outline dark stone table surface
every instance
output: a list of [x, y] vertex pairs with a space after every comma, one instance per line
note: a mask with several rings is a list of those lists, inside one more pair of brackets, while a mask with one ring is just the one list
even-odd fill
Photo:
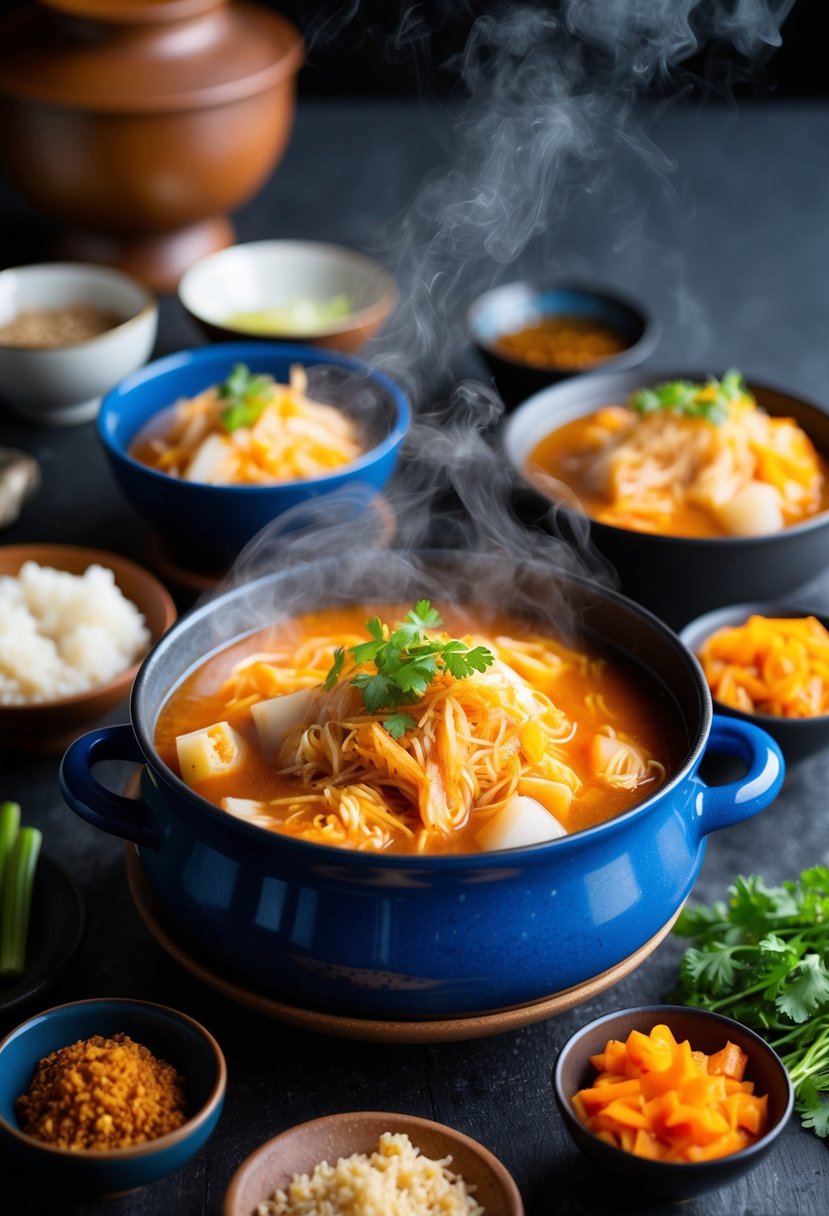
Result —
[[[638, 1196], [604, 1186], [568, 1139], [551, 1100], [550, 1073], [558, 1048], [577, 1027], [604, 1011], [665, 998], [672, 986], [683, 944], [670, 938], [639, 970], [605, 995], [550, 1021], [498, 1037], [451, 1045], [383, 1046], [325, 1038], [284, 1027], [238, 1008], [187, 976], [156, 946], [133, 909], [125, 879], [123, 846], [77, 820], [62, 803], [56, 780], [58, 757], [0, 752], [0, 796], [20, 800], [28, 820], [44, 828], [47, 850], [68, 865], [84, 891], [90, 924], [76, 966], [41, 1004], [101, 995], [137, 996], [177, 1006], [206, 1023], [222, 1043], [230, 1066], [227, 1103], [219, 1129], [201, 1155], [176, 1175], [118, 1200], [73, 1202], [45, 1191], [0, 1156], [0, 1211], [7, 1216], [216, 1216], [233, 1169], [260, 1143], [295, 1123], [330, 1112], [354, 1109], [399, 1110], [444, 1121], [482, 1141], [506, 1163], [522, 1191], [528, 1216], [606, 1216], [643, 1210]], [[615, 285], [647, 301], [664, 330], [653, 364], [715, 371], [736, 364], [758, 380], [780, 384], [829, 406], [829, 111], [824, 104], [781, 103], [648, 111], [639, 135], [607, 153], [607, 171], [549, 178], [563, 198], [542, 238], [518, 253], [518, 267], [498, 266], [502, 279], [526, 269], [576, 275]], [[292, 143], [281, 167], [261, 195], [238, 216], [239, 237], [285, 236], [333, 240], [392, 256], [405, 215], [425, 176], [452, 159], [454, 113], [408, 104], [309, 102], [301, 106]], [[0, 441], [35, 452], [44, 469], [44, 489], [2, 541], [56, 541], [97, 545], [144, 558], [144, 527], [119, 498], [90, 426], [39, 431], [1, 414]], [[777, 804], [758, 818], [712, 837], [694, 894], [705, 900], [719, 897], [735, 874], [759, 870], [773, 883], [829, 856], [826, 755], [791, 771]], [[773, 1153], [741, 1181], [684, 1206], [686, 1216], [824, 1216], [829, 1209], [828, 1146], [792, 1122]], [[0, 194], [0, 265], [44, 259], [49, 231], [8, 194]], [[162, 301], [158, 353], [196, 344], [197, 337], [172, 298]], [[826, 606], [825, 572], [817, 570], [802, 599]], [[472, 352], [463, 349], [451, 374], [484, 375]], [[3, 1033], [23, 1015], [0, 1018]], [[662, 1216], [674, 1209], [658, 1206], [646, 1209]]]

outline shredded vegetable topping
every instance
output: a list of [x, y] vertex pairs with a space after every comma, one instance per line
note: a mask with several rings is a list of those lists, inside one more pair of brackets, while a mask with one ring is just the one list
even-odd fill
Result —
[[[276, 811], [280, 829], [310, 840], [355, 848], [384, 849], [403, 838], [411, 851], [429, 851], [431, 841], [465, 826], [472, 815], [483, 828], [518, 795], [533, 800], [567, 831], [571, 803], [584, 784], [567, 749], [578, 729], [550, 695], [568, 670], [602, 664], [533, 633], [519, 639], [512, 637], [450, 639], [426, 600], [396, 626], [370, 622], [371, 643], [354, 634], [312, 636], [287, 650], [253, 654], [237, 663], [223, 686], [225, 723], [241, 726], [254, 713], [288, 705], [288, 694], [305, 693], [300, 720], [280, 731], [274, 762], [280, 776], [294, 779], [294, 790], [253, 809], [245, 799], [224, 799], [224, 807], [265, 826]], [[584, 771], [607, 790], [631, 790], [660, 784], [666, 769], [635, 741], [608, 723], [578, 739]], [[378, 675], [377, 660], [392, 646], [397, 684], [384, 677], [384, 694], [370, 700], [367, 694]], [[430, 662], [428, 677], [407, 682], [425, 656]], [[416, 654], [406, 653], [400, 631], [407, 634]], [[399, 702], [401, 673], [406, 671], [405, 692]]]
[[363, 451], [354, 421], [333, 406], [308, 399], [305, 369], [293, 366], [288, 385], [280, 384], [267, 375], [252, 375], [246, 365], [236, 364], [224, 383], [208, 388], [194, 398], [180, 401], [174, 408], [172, 420], [164, 431], [141, 435], [131, 450], [136, 459], [172, 476], [212, 484], [253, 485], [304, 479], [328, 473], [356, 459]]
[[744, 711], [793, 718], [803, 718], [829, 713], [829, 632], [817, 618], [769, 618], [755, 613], [742, 626], [717, 630], [700, 648], [698, 655], [714, 697], [722, 703]]
[[771, 416], [761, 409], [737, 372], [730, 372], [720, 381], [712, 379], [703, 384], [676, 380], [634, 394], [629, 406], [610, 405], [562, 427], [545, 438], [532, 454], [530, 463], [570, 487], [578, 495], [588, 513], [601, 522], [638, 531], [687, 536], [760, 535], [779, 531], [824, 509], [825, 477], [823, 464], [808, 436], [791, 418]]

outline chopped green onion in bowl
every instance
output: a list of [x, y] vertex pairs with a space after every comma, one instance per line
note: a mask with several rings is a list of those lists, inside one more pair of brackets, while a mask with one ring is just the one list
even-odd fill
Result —
[[226, 318], [225, 324], [235, 329], [252, 334], [268, 334], [292, 336], [312, 335], [322, 333], [332, 324], [347, 316], [354, 311], [352, 303], [347, 294], [341, 293], [324, 300], [316, 300], [306, 297], [298, 297], [283, 305], [245, 311], [236, 311]]

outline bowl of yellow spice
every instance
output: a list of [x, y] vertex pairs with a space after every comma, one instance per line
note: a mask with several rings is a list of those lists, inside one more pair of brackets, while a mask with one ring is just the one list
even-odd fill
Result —
[[201, 1149], [215, 1127], [221, 1113], [226, 1085], [226, 1064], [217, 1042], [203, 1026], [183, 1013], [151, 1003], [121, 999], [94, 999], [59, 1006], [32, 1017], [10, 1033], [0, 1044], [0, 1138], [26, 1170], [36, 1175], [43, 1185], [82, 1195], [111, 1195], [141, 1187], [175, 1171]]

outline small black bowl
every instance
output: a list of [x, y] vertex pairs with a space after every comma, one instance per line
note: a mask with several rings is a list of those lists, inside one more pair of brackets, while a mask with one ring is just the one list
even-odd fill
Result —
[[[519, 281], [495, 288], [478, 297], [469, 308], [468, 325], [473, 341], [490, 369], [502, 399], [508, 409], [545, 387], [570, 377], [600, 371], [617, 370], [638, 365], [651, 353], [658, 339], [659, 327], [638, 304], [603, 289], [576, 283], [533, 284]], [[494, 346], [498, 339], [546, 317], [565, 317], [588, 320], [605, 326], [618, 335], [625, 344], [624, 350], [586, 367], [539, 366], [508, 357]]]
[[[661, 1200], [681, 1201], [727, 1184], [753, 1167], [768, 1152], [790, 1118], [794, 1102], [794, 1090], [786, 1070], [776, 1053], [763, 1039], [740, 1023], [716, 1013], [683, 1006], [661, 1005], [639, 1007], [608, 1014], [591, 1022], [573, 1035], [560, 1051], [553, 1075], [554, 1093], [568, 1131], [578, 1147], [590, 1157], [602, 1173], [612, 1174], [629, 1184], [635, 1192]], [[633, 1029], [648, 1034], [656, 1024], [668, 1024], [678, 1042], [687, 1039], [693, 1049], [709, 1053], [720, 1050], [729, 1039], [748, 1055], [746, 1078], [754, 1081], [757, 1094], [768, 1094], [768, 1129], [764, 1136], [742, 1152], [701, 1163], [670, 1163], [641, 1158], [605, 1143], [586, 1128], [571, 1105], [572, 1096], [592, 1082], [596, 1071], [588, 1057], [603, 1052], [609, 1039], [625, 1040]]]
[[[742, 720], [763, 728], [777, 741], [789, 766], [825, 748], [829, 743], [829, 714], [805, 718], [789, 718], [740, 710], [720, 702], [714, 698], [715, 712]], [[680, 633], [680, 639], [694, 655], [711, 635], [720, 629], [742, 625], [753, 613], [774, 618], [799, 618], [814, 616], [829, 630], [829, 615], [789, 603], [765, 602], [751, 602], [730, 605], [707, 613], [690, 622]]]

